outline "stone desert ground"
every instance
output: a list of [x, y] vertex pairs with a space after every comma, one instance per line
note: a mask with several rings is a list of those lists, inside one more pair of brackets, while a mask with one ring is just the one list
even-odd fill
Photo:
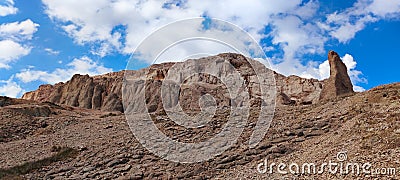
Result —
[[[226, 151], [207, 161], [195, 163], [180, 163], [168, 161], [155, 155], [142, 146], [132, 133], [125, 116], [121, 93], [125, 71], [91, 77], [86, 75], [75, 75], [70, 81], [53, 85], [41, 85], [38, 90], [26, 93], [20, 100], [0, 96], [0, 178], [9, 179], [200, 179], [278, 179], [286, 178], [307, 179], [400, 179], [400, 83], [379, 86], [364, 92], [354, 92], [345, 66], [335, 52], [329, 51], [328, 56], [331, 69], [329, 79], [321, 81], [314, 79], [306, 79], [295, 76], [288, 77], [272, 72], [276, 83], [276, 104], [274, 117], [266, 135], [255, 148], [249, 148], [247, 142], [257, 121], [257, 109], [260, 105], [258, 89], [248, 61], [253, 61], [241, 55], [227, 53], [202, 59], [212, 62], [222, 59], [231, 63], [241, 74], [246, 81], [252, 103], [249, 120], [243, 132], [235, 144]], [[220, 131], [229, 113], [223, 108], [219, 108], [208, 125], [200, 129], [185, 129], [169, 120], [160, 101], [160, 85], [174, 62], [154, 65], [131, 73], [140, 74], [147, 72], [148, 90], [152, 95], [146, 97], [146, 103], [154, 122], [160, 130], [175, 140], [185, 142], [199, 142]], [[310, 163], [321, 164], [331, 161], [336, 161], [340, 152], [345, 153], [345, 161], [362, 164], [371, 163], [371, 170], [395, 168], [395, 174], [386, 173], [378, 174], [331, 173], [327, 171], [320, 174], [314, 173], [259, 173], [257, 167], [267, 159], [271, 163]], [[187, 113], [198, 113], [200, 109], [197, 100], [205, 91], [218, 99], [217, 103], [218, 107], [229, 106], [229, 100], [221, 90], [220, 83], [211, 77], [199, 75], [196, 79], [203, 84], [182, 86], [179, 102]]]

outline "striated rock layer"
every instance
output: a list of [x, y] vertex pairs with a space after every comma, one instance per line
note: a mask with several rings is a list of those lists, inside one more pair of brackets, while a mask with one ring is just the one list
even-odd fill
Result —
[[319, 101], [319, 97], [323, 87], [323, 82], [316, 79], [307, 79], [292, 75], [287, 77], [277, 73], [275, 73], [275, 77], [277, 90], [277, 105], [291, 105], [302, 104], [300, 105], [314, 104]]
[[104, 75], [91, 77], [87, 75], [74, 75], [71, 80], [70, 80], [65, 83], [58, 83], [54, 85], [41, 85], [38, 90], [26, 93], [23, 95], [22, 99], [41, 101], [46, 101], [59, 104], [90, 109], [99, 109], [105, 111], [123, 111], [121, 93], [122, 81], [124, 72], [118, 72], [114, 73], [109, 73]]
[[[22, 99], [41, 101], [47, 101], [59, 104], [90, 109], [99, 109], [105, 111], [123, 111], [121, 90], [125, 71], [120, 71], [91, 77], [87, 75], [74, 75], [71, 80], [64, 83], [58, 83], [54, 85], [41, 85], [38, 90], [28, 92], [23, 95]], [[317, 103], [322, 99], [329, 99], [346, 93], [353, 92], [351, 82], [347, 73], [346, 67], [335, 52], [330, 51], [328, 56], [331, 68], [331, 75], [329, 79], [325, 81], [320, 81], [316, 79], [307, 79], [296, 76], [292, 76], [286, 77], [280, 74], [273, 72], [276, 83], [276, 101], [277, 105], [304, 105]], [[225, 106], [229, 106], [226, 93], [220, 95], [221, 90], [220, 81], [210, 76], [201, 75], [190, 81], [198, 81], [199, 84], [192, 86], [187, 86], [183, 85], [179, 95], [184, 102], [179, 102], [186, 105], [186, 110], [198, 109], [198, 97], [207, 93], [221, 100], [219, 103]], [[162, 64], [154, 64], [147, 68], [136, 71], [128, 71], [131, 77], [146, 77], [148, 85], [147, 90], [155, 93], [146, 97], [146, 102], [150, 111], [156, 111], [162, 109], [162, 104], [160, 102], [159, 92], [163, 80], [167, 75], [169, 70], [176, 63], [164, 63]], [[240, 72], [242, 76], [247, 82], [246, 86], [253, 102], [258, 100], [256, 94], [259, 94], [259, 84], [253, 80], [257, 79], [256, 74], [250, 72], [254, 71], [247, 61], [252, 61], [254, 66], [263, 66], [262, 64], [238, 54], [229, 53], [219, 54], [220, 55], [201, 58], [211, 61], [217, 61], [224, 60], [229, 62]], [[204, 86], [198, 85], [200, 84], [209, 84]], [[209, 86], [210, 84], [216, 86]]]

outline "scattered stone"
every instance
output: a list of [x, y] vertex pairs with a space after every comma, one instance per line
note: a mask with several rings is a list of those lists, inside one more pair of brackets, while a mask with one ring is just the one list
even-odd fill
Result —
[[125, 172], [131, 169], [131, 165], [125, 165], [125, 166], [114, 169], [112, 172], [115, 173], [121, 172]]
[[234, 156], [230, 156], [226, 157], [220, 161], [218, 162], [221, 164], [229, 163], [234, 161], [238, 159], [240, 159], [242, 158], [238, 155], [232, 155]]
[[[293, 85], [283, 87], [280, 91], [297, 103], [290, 105], [282, 105], [278, 103], [273, 120], [266, 136], [255, 148], [248, 147], [248, 140], [251, 135], [251, 130], [257, 123], [256, 114], [250, 113], [249, 123], [236, 144], [216, 157], [203, 162], [193, 163], [181, 163], [171, 162], [159, 157], [147, 150], [131, 132], [124, 116], [117, 116], [110, 118], [99, 118], [106, 113], [95, 109], [105, 107], [102, 102], [92, 101], [92, 109], [72, 108], [62, 104], [76, 102], [72, 97], [78, 98], [77, 102], [90, 104], [85, 98], [61, 93], [65, 97], [57, 97], [69, 102], [60, 102], [62, 108], [29, 101], [28, 105], [11, 103], [0, 108], [0, 141], [8, 134], [22, 137], [18, 140], [13, 139], [1, 142], [0, 150], [0, 164], [4, 169], [28, 162], [36, 162], [54, 153], [49, 152], [53, 145], [73, 147], [77, 149], [86, 149], [73, 158], [64, 159], [32, 171], [21, 177], [29, 179], [166, 179], [236, 179], [257, 179], [268, 178], [272, 179], [283, 178], [277, 174], [260, 174], [255, 172], [256, 165], [268, 158], [270, 163], [291, 162], [322, 162], [336, 159], [336, 153], [341, 150], [348, 150], [352, 162], [371, 162], [380, 167], [391, 167], [399, 164], [397, 159], [399, 142], [396, 135], [400, 133], [397, 122], [399, 109], [397, 102], [388, 101], [394, 91], [399, 92], [400, 84], [382, 86], [382, 89], [374, 89], [343, 98], [336, 98], [331, 101], [323, 101], [307, 106], [300, 105], [313, 101], [318, 93], [318, 85], [323, 82], [291, 77], [291, 81], [296, 79]], [[201, 131], [211, 134], [221, 130], [206, 126], [197, 132], [194, 128], [189, 131], [179, 132], [183, 128], [171, 123], [165, 115], [161, 118], [153, 114], [158, 128], [166, 134], [166, 129], [171, 130], [174, 135], [187, 139], [194, 137], [202, 137]], [[14, 111], [8, 111], [12, 108], [26, 106], [47, 106], [54, 112], [56, 107], [57, 114], [51, 114], [47, 117], [37, 117]], [[95, 76], [93, 81], [95, 87], [107, 87], [114, 86], [111, 78], [101, 79], [101, 76]], [[340, 177], [328, 176], [312, 175], [304, 175], [304, 178], [315, 179], [322, 179], [353, 178], [349, 176]], [[149, 75], [154, 80], [160, 84], [167, 72], [160, 71]], [[167, 70], [170, 65], [152, 65], [154, 70]], [[246, 71], [248, 66], [241, 61], [235, 61], [235, 65]], [[94, 94], [108, 91], [115, 92], [107, 88], [94, 90]], [[216, 118], [226, 117], [230, 114], [225, 112], [220, 114], [216, 113]], [[223, 126], [225, 122], [217, 122], [211, 125]], [[204, 76], [206, 80], [215, 83], [214, 79]], [[382, 98], [383, 91], [388, 93], [388, 98]], [[254, 77], [250, 74], [244, 78], [249, 80]], [[24, 126], [30, 122], [37, 123], [32, 126]], [[364, 104], [364, 99], [369, 99], [369, 103], [375, 104]], [[41, 127], [43, 122], [49, 125], [45, 128]], [[108, 103], [117, 102], [112, 97]], [[46, 133], [38, 132], [45, 129], [50, 131]], [[287, 175], [285, 178], [300, 178]], [[90, 86], [91, 78], [81, 78], [87, 79]], [[157, 99], [149, 99], [154, 104]], [[235, 56], [225, 55], [228, 59]], [[25, 136], [20, 134], [15, 132], [23, 132]], [[364, 113], [358, 113], [359, 108]], [[71, 82], [67, 86], [73, 87]], [[6, 102], [15, 100], [10, 99]]]
[[285, 133], [285, 136], [292, 136], [296, 135], [294, 132], [290, 131], [285, 131], [284, 135]]
[[120, 164], [123, 164], [129, 161], [126, 159], [116, 159], [111, 161], [106, 165], [109, 167], [113, 167]]
[[106, 125], [108, 126], [104, 127], [104, 129], [108, 129], [113, 128], [113, 125]]
[[302, 131], [298, 131], [298, 133], [296, 135], [299, 137], [304, 136], [304, 132]]
[[291, 141], [296, 143], [297, 142], [301, 142], [305, 141], [305, 138], [303, 137], [299, 137], [294, 139]]
[[272, 140], [271, 143], [274, 144], [285, 142], [286, 142], [292, 139], [292, 137], [280, 137], [282, 138], [277, 138]]
[[325, 132], [323, 131], [315, 130], [317, 131], [305, 132], [304, 133], [304, 137], [305, 137], [308, 138], [306, 137], [320, 136]]
[[84, 173], [92, 171], [96, 169], [94, 166], [89, 166], [91, 167], [86, 167], [82, 169], [83, 174]]

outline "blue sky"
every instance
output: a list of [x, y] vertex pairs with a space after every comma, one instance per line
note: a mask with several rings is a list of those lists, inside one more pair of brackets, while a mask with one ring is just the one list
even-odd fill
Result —
[[[125, 69], [131, 54], [144, 38], [157, 29], [172, 22], [186, 18], [203, 17], [217, 18], [237, 25], [245, 30], [259, 42], [272, 64], [273, 69], [285, 75], [293, 74], [309, 78], [323, 79], [330, 75], [326, 60], [326, 54], [331, 49], [337, 51], [345, 62], [356, 90], [369, 89], [378, 85], [400, 81], [400, 62], [396, 53], [400, 51], [400, 35], [400, 0], [330, 0], [312, 1], [304, 0], [278, 1], [272, 0], [248, 0], [216, 1], [212, 0], [196, 1], [182, 0], [178, 1], [100, 0], [72, 0], [68, 1], [52, 0], [0, 0], [0, 94], [18, 98], [25, 92], [37, 89], [40, 84], [52, 84], [70, 79], [75, 73], [95, 75]], [[148, 66], [151, 62], [145, 61], [135, 61], [133, 67], [137, 69]], [[170, 32], [172, 36], [178, 32]]]

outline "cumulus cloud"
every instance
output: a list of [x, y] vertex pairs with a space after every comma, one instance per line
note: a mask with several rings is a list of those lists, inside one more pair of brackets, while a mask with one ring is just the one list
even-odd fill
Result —
[[0, 69], [3, 68], [9, 69], [10, 67], [8, 64], [20, 58], [21, 57], [26, 55], [30, 53], [31, 49], [31, 47], [25, 46], [11, 40], [1, 40], [0, 43]]
[[[96, 43], [98, 47], [94, 53], [103, 56], [115, 50], [124, 53], [131, 53], [146, 36], [160, 27], [172, 22], [186, 18], [205, 16], [216, 18], [228, 21], [238, 25], [248, 32], [258, 41], [267, 36], [261, 32], [268, 25], [279, 26], [282, 30], [284, 22], [287, 25], [291, 23], [291, 19], [281, 19], [280, 14], [287, 14], [293, 17], [299, 17], [303, 19], [307, 19], [314, 15], [318, 5], [315, 1], [309, 1], [303, 4], [301, 0], [297, 0], [286, 2], [279, 2], [272, 0], [257, 0], [245, 1], [235, 0], [230, 2], [209, 0], [201, 1], [171, 1], [167, 2], [159, 0], [140, 1], [138, 0], [118, 0], [114, 1], [100, 0], [89, 0], [82, 2], [78, 2], [47, 0], [42, 0], [46, 7], [46, 12], [51, 18], [60, 23], [63, 29], [79, 44], [87, 44]], [[294, 38], [282, 36], [276, 40], [276, 44], [281, 43], [288, 43], [288, 50], [295, 51], [304, 46], [315, 47], [320, 51], [321, 49], [320, 37], [312, 41], [301, 41], [308, 32], [316, 28], [316, 24], [301, 24], [301, 27], [295, 28], [302, 30], [301, 33], [293, 34]], [[183, 27], [180, 31], [185, 30]], [[277, 34], [281, 32], [274, 32]]]
[[[357, 62], [354, 59], [352, 55], [346, 54], [342, 59], [345, 64], [347, 67], [348, 73], [352, 81], [354, 86], [359, 83], [367, 83], [367, 78], [366, 80], [363, 76], [362, 78], [362, 72], [356, 69]], [[354, 87], [359, 89], [362, 87]]]
[[400, 15], [400, 0], [384, 1], [386, 0], [358, 0], [353, 6], [344, 10], [339, 12], [335, 12], [326, 16], [326, 21], [319, 24], [320, 28], [326, 30], [332, 37], [337, 39], [339, 42], [346, 43], [355, 37], [356, 33], [364, 29], [367, 24], [375, 22], [382, 19], [387, 19], [398, 18]]
[[17, 78], [23, 82], [26, 83], [39, 80], [50, 84], [54, 84], [60, 82], [64, 82], [68, 80], [75, 74], [82, 74], [95, 75], [107, 73], [112, 71], [112, 69], [107, 68], [100, 64], [99, 64], [88, 57], [84, 55], [84, 57], [74, 59], [73, 61], [67, 64], [67, 68], [63, 69], [58, 68], [51, 72], [43, 71], [36, 70], [26, 69], [16, 74], [16, 78]]
[[366, 6], [365, 11], [373, 13], [373, 14], [382, 18], [398, 18], [398, 16], [400, 13], [400, 1], [398, 0], [386, 1], [388, 0], [374, 0], [373, 2]]
[[[304, 2], [301, 0], [297, 0], [286, 2], [279, 2], [272, 0], [257, 0], [245, 1], [235, 0], [230, 2], [209, 0], [201, 1], [171, 1], [151, 0], [147, 1], [131, 0], [118, 0], [114, 1], [100, 0], [87, 0], [83, 2], [70, 1], [42, 0], [46, 7], [46, 13], [54, 20], [60, 23], [61, 27], [79, 44], [87, 44], [92, 45], [94, 42], [97, 46], [92, 53], [102, 56], [106, 55], [114, 50], [124, 53], [131, 53], [145, 37], [158, 28], [180, 19], [195, 17], [206, 16], [228, 21], [235, 24], [244, 29], [248, 32], [258, 41], [268, 36], [273, 38], [272, 43], [283, 48], [285, 55], [285, 60], [292, 60], [296, 53], [320, 53], [324, 51], [323, 46], [326, 39], [321, 34], [317, 24], [311, 21], [305, 23], [306, 20], [310, 20], [314, 17], [319, 6], [318, 2], [312, 0]], [[264, 30], [267, 25], [272, 27], [271, 33], [264, 34]], [[168, 36], [180, 35], [176, 32]], [[177, 32], [186, 30], [184, 27]], [[154, 47], [158, 44], [154, 42]]]
[[33, 34], [36, 32], [39, 25], [33, 22], [29, 19], [21, 22], [4, 23], [0, 25], [0, 68], [10, 68], [9, 63], [15, 61], [24, 56], [28, 55], [31, 51], [32, 47], [24, 44], [27, 40], [32, 39]]
[[0, 80], [0, 95], [5, 96], [6, 96], [14, 98], [19, 97], [24, 91], [17, 83], [13, 81], [14, 77], [13, 75], [10, 79], [3, 81], [5, 80]]
[[[168, 26], [163, 27], [156, 32], [147, 37], [136, 49], [134, 58], [152, 63], [155, 59], [157, 61], [153, 63], [159, 63], [169, 61], [180, 61], [191, 58], [213, 55], [223, 52], [232, 52], [241, 53], [247, 56], [260, 57], [264, 55], [261, 48], [257, 46], [257, 43], [245, 32], [236, 26], [224, 21], [209, 20], [205, 26], [203, 18], [189, 19], [191, 20], [180, 21]], [[172, 37], [170, 34], [175, 34], [175, 32], [180, 32]], [[190, 28], [182, 28], [184, 27], [192, 27]]]
[[21, 22], [19, 22], [5, 23], [0, 25], [0, 37], [11, 39], [25, 40], [29, 40], [32, 39], [33, 34], [38, 30], [39, 24], [34, 23], [34, 22], [29, 19], [26, 20]]
[[294, 74], [301, 75], [299, 74], [303, 69], [302, 61], [299, 57], [305, 54], [317, 54], [324, 53], [324, 44], [327, 39], [323, 35], [317, 28], [315, 24], [309, 23], [305, 23], [302, 19], [297, 16], [292, 15], [290, 16], [282, 17], [278, 17], [274, 19], [273, 23], [274, 28], [269, 35], [272, 39], [272, 43], [279, 46], [284, 51], [283, 58], [277, 59], [282, 62], [276, 67], [282, 67], [277, 69], [281, 73], [288, 75], [289, 74]]
[[5, 1], [1, 3], [3, 4], [0, 3], [0, 16], [5, 16], [9, 15], [16, 14], [18, 10], [15, 6], [14, 8], [14, 1], [12, 0], [5, 0]]

